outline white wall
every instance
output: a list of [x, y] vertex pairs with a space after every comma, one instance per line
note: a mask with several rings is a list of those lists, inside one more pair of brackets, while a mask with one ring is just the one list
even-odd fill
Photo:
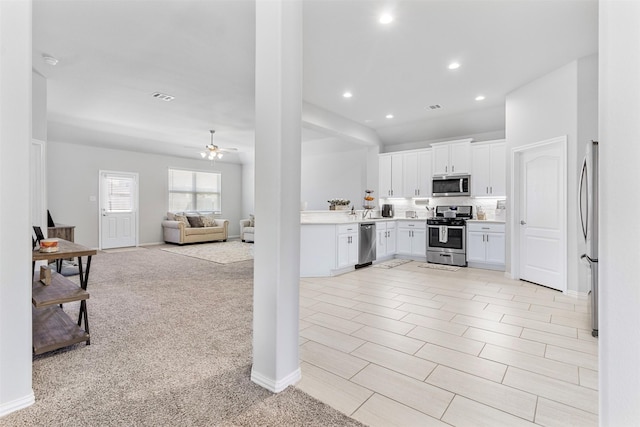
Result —
[[[640, 180], [640, 170], [638, 163], [640, 156], [640, 103], [640, 2], [599, 0], [600, 99], [599, 136], [600, 166], [600, 206], [599, 273], [600, 305], [599, 344], [600, 426], [630, 427], [640, 425], [640, 317], [640, 283], [639, 279], [640, 241], [640, 223], [632, 213], [630, 221], [619, 210], [636, 213], [640, 210], [640, 199], [635, 186]], [[631, 183], [631, 193], [628, 187], [625, 183]]]
[[[597, 116], [597, 100], [592, 99], [596, 96], [597, 81], [596, 58], [585, 58], [585, 60], [572, 62], [508, 94], [506, 101], [506, 136], [508, 156], [507, 163], [507, 170], [511, 170], [511, 149], [560, 136], [567, 135], [568, 146], [567, 185], [568, 244], [567, 265], [568, 291], [586, 293], [590, 286], [585, 279], [579, 284], [579, 225], [577, 207], [577, 189], [580, 167], [584, 153], [584, 146], [589, 139], [597, 139], [597, 129], [592, 125], [585, 126], [584, 122]], [[507, 173], [507, 194], [511, 191], [511, 176]], [[511, 270], [511, 256], [507, 251], [507, 271]], [[507, 232], [507, 247], [511, 246], [511, 234]], [[512, 221], [511, 212], [508, 212], [508, 220]], [[582, 103], [579, 111], [578, 102]]]
[[255, 210], [255, 165], [253, 161], [252, 162], [243, 164], [242, 169], [242, 218], [248, 218], [249, 214], [254, 214]]
[[349, 199], [356, 209], [361, 209], [365, 190], [367, 186], [367, 171], [368, 147], [356, 147], [348, 151], [334, 151], [329, 147], [325, 150], [319, 150], [309, 147], [310, 142], [302, 145], [301, 201], [306, 203], [306, 210], [329, 210], [328, 200], [332, 198], [342, 198]]
[[100, 148], [66, 143], [48, 141], [47, 152], [48, 205], [54, 222], [76, 226], [75, 231], [75, 242], [91, 247], [97, 247], [99, 242], [98, 229], [98, 202], [89, 200], [90, 195], [98, 197], [99, 180], [98, 176], [99, 170], [134, 172], [139, 174], [140, 213], [139, 228], [139, 244], [157, 243], [162, 241], [162, 232], [161, 221], [166, 217], [168, 198], [168, 168], [173, 167], [222, 172], [222, 213], [219, 217], [229, 219], [229, 236], [239, 236], [239, 222], [242, 212], [242, 167], [238, 164], [215, 162], [213, 169], [209, 162], [198, 158], [191, 159]]
[[0, 417], [35, 402], [32, 387], [31, 293], [30, 274], [31, 265], [29, 171], [29, 154], [31, 143], [32, 86], [31, 63], [31, 1], [0, 1], [0, 124], [0, 218]]

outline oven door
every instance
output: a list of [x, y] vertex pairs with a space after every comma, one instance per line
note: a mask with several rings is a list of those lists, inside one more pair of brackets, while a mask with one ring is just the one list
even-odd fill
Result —
[[[448, 226], [428, 225], [427, 248], [428, 251], [434, 251], [450, 253], [466, 253], [466, 226]], [[446, 235], [441, 234], [441, 227], [446, 227]]]

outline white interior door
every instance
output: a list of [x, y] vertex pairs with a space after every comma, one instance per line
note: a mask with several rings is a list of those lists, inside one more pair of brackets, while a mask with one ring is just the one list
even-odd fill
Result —
[[138, 213], [138, 173], [100, 171], [100, 249], [106, 249], [136, 246], [138, 239], [137, 233]]
[[562, 144], [550, 144], [524, 151], [520, 156], [519, 172], [520, 194], [519, 220], [520, 234], [519, 232], [520, 279], [525, 280], [560, 290], [566, 291], [566, 170]]

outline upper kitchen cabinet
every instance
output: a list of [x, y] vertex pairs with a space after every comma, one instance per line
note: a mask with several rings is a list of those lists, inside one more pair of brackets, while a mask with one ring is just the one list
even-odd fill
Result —
[[396, 153], [398, 154], [383, 154], [379, 155], [379, 198], [392, 197], [403, 197], [403, 154]]
[[471, 195], [475, 197], [506, 197], [506, 143], [502, 140], [471, 144], [471, 156], [472, 160], [471, 179]]
[[432, 175], [445, 175], [470, 174], [470, 163], [471, 152], [470, 154], [471, 139], [461, 140], [431, 144], [432, 148], [432, 154], [433, 158], [432, 165], [433, 168]]
[[430, 149], [411, 152], [404, 154], [403, 159], [403, 189], [404, 197], [410, 198], [419, 197], [431, 197], [432, 169], [432, 153]]

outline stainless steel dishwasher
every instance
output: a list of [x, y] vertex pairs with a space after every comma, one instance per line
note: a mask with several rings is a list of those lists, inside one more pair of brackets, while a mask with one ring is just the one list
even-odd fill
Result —
[[361, 223], [359, 230], [359, 242], [358, 263], [355, 268], [359, 268], [371, 265], [376, 258], [376, 238], [375, 223]]

